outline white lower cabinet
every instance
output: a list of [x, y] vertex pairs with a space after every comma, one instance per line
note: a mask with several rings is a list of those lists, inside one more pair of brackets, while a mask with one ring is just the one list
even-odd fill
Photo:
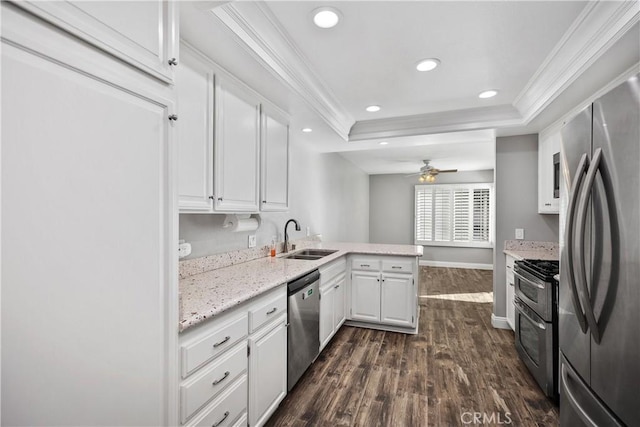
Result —
[[416, 259], [379, 256], [356, 256], [350, 258], [350, 311], [348, 317], [352, 324], [356, 322], [357, 326], [364, 326], [417, 333], [417, 279], [418, 271]]
[[357, 320], [380, 322], [380, 303], [381, 299], [380, 286], [380, 273], [355, 271], [351, 277], [351, 288], [352, 292], [351, 299], [351, 319]]
[[270, 324], [262, 332], [254, 334], [249, 340], [250, 355], [249, 360], [249, 426], [262, 426], [275, 410], [287, 394], [287, 340], [286, 315], [282, 315], [279, 319]]
[[180, 335], [181, 372], [180, 395], [180, 422], [186, 426], [262, 426], [286, 395], [287, 371], [286, 286], [283, 285], [233, 309], [216, 316], [211, 320], [186, 331]]
[[380, 321], [383, 323], [409, 327], [413, 325], [413, 306], [415, 303], [415, 293], [413, 283], [413, 276], [410, 274], [383, 274], [381, 288], [381, 317]]
[[344, 272], [320, 289], [320, 351], [324, 348], [342, 325], [345, 319], [345, 290], [346, 282]]

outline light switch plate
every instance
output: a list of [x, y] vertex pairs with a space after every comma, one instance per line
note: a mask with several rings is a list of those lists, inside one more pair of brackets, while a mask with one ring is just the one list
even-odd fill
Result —
[[515, 231], [515, 238], [519, 240], [523, 240], [524, 238], [524, 229], [520, 228], [516, 228]]
[[253, 248], [256, 247], [256, 236], [255, 234], [253, 235], [249, 235], [248, 238], [248, 246], [249, 248]]

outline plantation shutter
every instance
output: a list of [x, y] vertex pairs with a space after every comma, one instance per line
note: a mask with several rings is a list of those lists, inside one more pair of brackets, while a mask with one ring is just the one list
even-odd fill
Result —
[[423, 241], [432, 241], [432, 212], [433, 208], [432, 203], [432, 191], [429, 187], [428, 189], [421, 189], [416, 191], [416, 240]]
[[451, 241], [451, 191], [447, 189], [435, 189], [434, 214], [434, 241]]
[[454, 233], [453, 240], [463, 242], [470, 241], [471, 230], [470, 211], [470, 195], [469, 190], [465, 189], [460, 190], [453, 190], [453, 194], [454, 208], [453, 213]]
[[491, 206], [492, 188], [491, 184], [433, 184], [429, 185], [415, 185], [415, 240], [417, 244], [448, 246], [492, 247], [491, 218]]
[[473, 241], [489, 241], [490, 237], [490, 192], [488, 188], [483, 189], [473, 189]]

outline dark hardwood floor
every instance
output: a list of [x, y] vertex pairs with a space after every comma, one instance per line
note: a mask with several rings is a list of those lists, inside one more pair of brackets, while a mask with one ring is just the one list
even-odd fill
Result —
[[419, 334], [415, 336], [350, 327], [343, 327], [301, 379], [268, 422], [268, 426], [452, 426], [477, 425], [556, 426], [558, 422], [558, 409], [542, 392], [518, 357], [514, 347], [514, 336], [512, 331], [494, 329], [491, 325], [492, 299], [492, 271], [421, 267], [420, 278], [420, 315]]

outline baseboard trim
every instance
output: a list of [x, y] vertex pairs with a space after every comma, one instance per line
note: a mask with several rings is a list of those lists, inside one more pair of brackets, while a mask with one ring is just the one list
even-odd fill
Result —
[[486, 270], [493, 270], [493, 264], [472, 263], [452, 262], [440, 261], [424, 260], [420, 260], [418, 265], [423, 266], [441, 267], [452, 268], [473, 269]]
[[491, 323], [494, 328], [501, 329], [507, 329], [511, 330], [511, 328], [506, 317], [501, 317], [495, 316], [492, 312], [491, 319]]

